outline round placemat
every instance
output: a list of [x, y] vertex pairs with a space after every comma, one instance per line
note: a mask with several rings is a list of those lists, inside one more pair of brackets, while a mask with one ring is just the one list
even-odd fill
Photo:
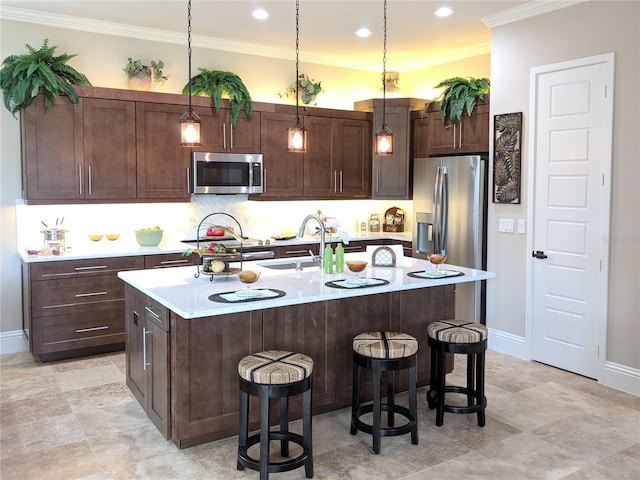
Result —
[[324, 286], [335, 288], [353, 290], [355, 289], [368, 288], [386, 285], [389, 284], [389, 281], [383, 279], [375, 278], [371, 278], [368, 280], [375, 280], [376, 282], [375, 284], [371, 284], [353, 285], [349, 286], [341, 285], [342, 282], [345, 282], [346, 279], [335, 280], [326, 282]]
[[257, 301], [277, 299], [286, 295], [285, 291], [274, 289], [254, 289], [257, 290], [268, 290], [278, 294], [273, 296], [263, 297], [250, 297], [231, 301], [226, 299], [221, 296], [226, 295], [233, 294], [237, 292], [237, 290], [219, 293], [220, 294], [213, 294], [208, 297], [208, 299], [214, 302], [235, 304], [236, 303], [243, 303]]

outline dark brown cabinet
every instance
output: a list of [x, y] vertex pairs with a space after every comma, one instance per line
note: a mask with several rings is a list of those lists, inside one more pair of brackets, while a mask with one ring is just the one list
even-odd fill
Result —
[[193, 109], [201, 117], [201, 140], [202, 146], [195, 149], [199, 151], [223, 153], [259, 153], [261, 149], [261, 112], [254, 112], [249, 119], [243, 109], [238, 117], [235, 128], [231, 129], [230, 118], [230, 109], [222, 108], [216, 112], [214, 108], [197, 107]]
[[482, 100], [479, 100], [471, 116], [464, 114], [460, 122], [456, 122], [446, 127], [442, 124], [439, 103], [431, 103], [424, 114], [416, 117], [413, 125], [414, 135], [414, 158], [433, 156], [457, 154], [484, 153], [488, 152], [490, 135], [489, 128], [489, 96]]
[[144, 269], [159, 268], [166, 268], [183, 266], [194, 265], [198, 259], [197, 255], [184, 256], [180, 253], [172, 253], [168, 254], [164, 254], [148, 255], [144, 257]]
[[126, 366], [127, 370], [126, 381], [129, 388], [145, 410], [149, 417], [166, 439], [170, 437], [170, 412], [169, 403], [170, 399], [169, 370], [170, 363], [169, 346], [170, 333], [169, 322], [169, 311], [158, 303], [127, 285], [126, 290], [126, 302], [129, 307], [126, 313]]
[[125, 327], [122, 314], [124, 310], [124, 283], [116, 277], [118, 271], [143, 268], [143, 257], [113, 257], [108, 259], [90, 260], [78, 260], [32, 263], [23, 266], [25, 296], [25, 330], [29, 332], [30, 351], [44, 360], [87, 354], [92, 350], [121, 349], [125, 339]]
[[82, 98], [76, 107], [65, 97], [56, 99], [51, 109], [45, 113], [43, 96], [39, 95], [31, 106], [21, 111], [23, 170], [23, 197], [27, 200], [91, 201], [96, 200], [125, 200], [136, 198], [135, 143], [135, 105], [125, 101], [106, 99]]
[[171, 199], [189, 201], [190, 197], [189, 188], [190, 150], [179, 145], [180, 131], [178, 120], [185, 110], [184, 106], [167, 104], [136, 102], [136, 132], [137, 138], [136, 147], [137, 197], [141, 199]]

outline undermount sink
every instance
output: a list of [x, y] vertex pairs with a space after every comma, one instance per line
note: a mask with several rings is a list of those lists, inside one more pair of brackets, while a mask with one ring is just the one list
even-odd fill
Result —
[[271, 269], [276, 269], [280, 270], [285, 269], [302, 269], [310, 267], [316, 267], [320, 266], [320, 259], [314, 259], [306, 257], [302, 257], [298, 258], [277, 259], [260, 262], [257, 263], [259, 266]]

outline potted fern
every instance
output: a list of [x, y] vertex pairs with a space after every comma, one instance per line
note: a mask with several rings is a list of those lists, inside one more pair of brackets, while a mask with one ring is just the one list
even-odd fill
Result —
[[150, 65], [144, 65], [140, 59], [134, 60], [129, 56], [127, 63], [123, 69], [128, 78], [129, 87], [136, 90], [149, 90], [152, 81], [159, 82], [163, 82], [169, 78], [163, 72], [164, 64], [162, 60], [158, 60], [158, 62], [150, 61]]
[[[490, 80], [486, 78], [476, 79], [472, 77], [454, 77], [440, 82], [435, 88], [439, 88], [446, 87], [443, 91], [434, 101], [441, 101], [440, 108], [442, 123], [448, 128], [454, 123], [461, 121], [462, 115], [466, 112], [468, 116], [471, 116], [478, 99], [484, 99], [485, 95], [489, 93], [490, 89]], [[423, 110], [422, 115], [426, 112], [430, 104], [427, 104]]]
[[12, 55], [4, 59], [0, 71], [0, 85], [2, 89], [4, 105], [14, 116], [16, 112], [30, 105], [40, 92], [44, 94], [45, 111], [51, 107], [53, 99], [59, 97], [60, 92], [65, 94], [73, 104], [78, 104], [79, 98], [72, 85], [91, 85], [87, 77], [68, 65], [67, 62], [77, 55], [65, 53], [57, 56], [54, 55], [56, 46], [49, 46], [47, 37], [45, 38], [41, 47], [37, 50], [28, 44], [24, 45], [29, 53], [20, 55]]
[[210, 97], [217, 112], [220, 110], [221, 102], [223, 96], [229, 99], [230, 107], [230, 123], [232, 128], [235, 128], [236, 122], [243, 107], [248, 118], [251, 118], [253, 103], [249, 92], [239, 76], [231, 72], [199, 68], [200, 73], [192, 77], [183, 89], [183, 94], [188, 95], [190, 85], [192, 95], [205, 95]]

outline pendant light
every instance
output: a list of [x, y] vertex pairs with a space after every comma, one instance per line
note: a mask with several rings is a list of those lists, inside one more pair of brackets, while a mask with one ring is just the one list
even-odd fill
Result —
[[384, 38], [383, 61], [383, 70], [382, 81], [383, 85], [382, 124], [376, 133], [375, 138], [375, 153], [382, 156], [393, 155], [393, 134], [386, 124], [386, 63], [387, 41], [387, 0], [384, 0]]
[[191, 56], [192, 52], [191, 45], [191, 0], [188, 0], [188, 88], [189, 102], [187, 111], [180, 117], [179, 121], [181, 128], [181, 137], [180, 146], [187, 147], [196, 147], [201, 146], [200, 139], [200, 117], [193, 111], [192, 106], [191, 63]]
[[296, 124], [288, 129], [288, 152], [302, 153], [306, 153], [307, 136], [307, 132], [303, 125], [301, 124], [299, 114], [299, 33], [299, 0], [296, 0], [296, 72]]

